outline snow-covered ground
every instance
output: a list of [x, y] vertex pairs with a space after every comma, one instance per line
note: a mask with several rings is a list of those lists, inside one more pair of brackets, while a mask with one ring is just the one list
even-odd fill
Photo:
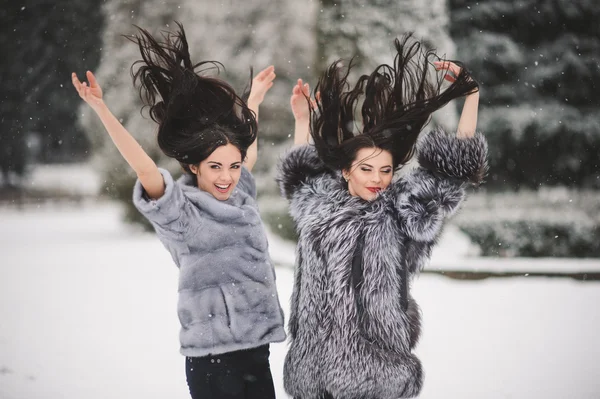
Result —
[[[57, 205], [21, 212], [8, 208], [0, 209], [0, 399], [188, 398], [183, 358], [178, 352], [178, 322], [176, 314], [177, 269], [173, 265], [169, 255], [153, 234], [138, 232], [120, 223], [118, 209], [114, 205], [90, 204], [75, 209]], [[574, 280], [526, 277], [475, 281], [459, 281], [428, 273], [414, 283], [414, 295], [421, 304], [424, 316], [424, 332], [418, 349], [426, 371], [425, 385], [421, 398], [561, 398], [600, 398], [600, 282], [578, 282]], [[434, 263], [454, 269], [465, 261], [451, 254], [463, 244], [446, 239], [434, 256]], [[271, 362], [279, 398], [287, 398], [282, 387], [282, 367], [287, 344], [272, 345]], [[292, 285], [292, 273], [289, 267], [277, 267], [278, 285], [282, 303], [287, 309]], [[293, 245], [271, 238], [273, 259], [280, 264], [288, 264], [293, 257]], [[500, 269], [512, 270], [534, 263], [541, 269], [545, 261], [502, 260], [491, 263]], [[585, 269], [597, 268], [598, 262], [586, 261]]]

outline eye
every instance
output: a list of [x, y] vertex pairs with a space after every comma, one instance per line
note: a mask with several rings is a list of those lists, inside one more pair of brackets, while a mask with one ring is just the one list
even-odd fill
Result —
[[393, 171], [390, 169], [385, 169], [387, 170], [382, 170], [382, 173], [387, 174], [391, 173]]
[[231, 169], [239, 169], [240, 167], [240, 165], [238, 164], [234, 165], [233, 166], [232, 164]]
[[219, 165], [214, 165], [214, 164], [210, 166], [212, 170], [213, 169], [219, 169], [220, 168]]
[[362, 166], [364, 167], [361, 167], [361, 171], [368, 172], [372, 171], [371, 170], [370, 168], [366, 167]]

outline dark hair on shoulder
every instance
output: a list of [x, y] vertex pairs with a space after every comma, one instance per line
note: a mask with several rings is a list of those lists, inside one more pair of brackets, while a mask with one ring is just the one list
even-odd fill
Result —
[[206, 76], [205, 73], [212, 70], [219, 73], [223, 65], [215, 61], [204, 61], [193, 64], [190, 58], [187, 39], [182, 25], [177, 22], [178, 29], [174, 32], [163, 32], [162, 37], [159, 41], [147, 31], [139, 27], [136, 35], [127, 38], [138, 45], [142, 59], [134, 63], [131, 68], [134, 85], [139, 84], [139, 95], [145, 107], [149, 107], [149, 115], [158, 125], [158, 144], [164, 154], [179, 161], [184, 169], [191, 173], [188, 165], [197, 164], [205, 159], [218, 147], [231, 143], [240, 150], [243, 160], [247, 150], [256, 139], [257, 129], [255, 114], [247, 106], [245, 99], [249, 93], [249, 87], [242, 97], [238, 96], [233, 88], [226, 81], [214, 76]]
[[[478, 90], [478, 84], [470, 75], [469, 71], [460, 62], [452, 61], [463, 68], [455, 81], [442, 92], [443, 74], [433, 79], [429, 77], [430, 58], [434, 57], [439, 59], [432, 50], [424, 51], [420, 42], [412, 38], [412, 34], [407, 34], [401, 40], [395, 39], [396, 54], [393, 65], [381, 64], [369, 75], [360, 76], [355, 86], [351, 90], [348, 78], [352, 65], [352, 61], [345, 70], [339, 61], [334, 62], [319, 78], [315, 91], [320, 93], [316, 109], [311, 111], [310, 132], [321, 160], [330, 168], [336, 170], [349, 169], [361, 148], [377, 147], [389, 151], [392, 155], [395, 168], [407, 163], [413, 155], [419, 134], [430, 120], [431, 114], [452, 100]], [[361, 100], [360, 115], [357, 109]]]

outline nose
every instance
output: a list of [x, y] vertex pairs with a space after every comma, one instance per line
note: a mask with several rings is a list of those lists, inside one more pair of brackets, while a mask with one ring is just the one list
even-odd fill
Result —
[[380, 172], [375, 172], [372, 178], [373, 183], [378, 184], [382, 181]]
[[220, 175], [220, 180], [221, 180], [225, 183], [230, 183], [232, 179], [231, 176], [230, 171], [224, 168], [221, 172]]

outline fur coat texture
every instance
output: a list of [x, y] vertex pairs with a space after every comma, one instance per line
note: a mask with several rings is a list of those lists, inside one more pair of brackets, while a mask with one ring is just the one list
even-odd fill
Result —
[[184, 356], [195, 357], [219, 354], [258, 347], [273, 342], [285, 341], [284, 319], [277, 294], [274, 269], [269, 257], [267, 237], [260, 216], [256, 200], [256, 185], [252, 174], [243, 166], [239, 182], [229, 199], [221, 201], [197, 187], [196, 179], [187, 173], [175, 181], [168, 171], [161, 169], [165, 184], [165, 194], [157, 200], [149, 199], [138, 178], [134, 187], [133, 200], [136, 207], [153, 225], [160, 240], [169, 251], [179, 270], [179, 279], [177, 312], [181, 324], [180, 335], [180, 351]]
[[[354, 399], [392, 399], [414, 397], [419, 394], [423, 381], [423, 370], [419, 360], [412, 352], [420, 336], [420, 310], [414, 299], [408, 295], [408, 308], [401, 306], [402, 268], [406, 272], [408, 282], [426, 263], [441, 232], [444, 221], [460, 207], [467, 185], [481, 183], [487, 171], [487, 142], [480, 132], [470, 139], [459, 139], [440, 130], [434, 130], [418, 143], [418, 158], [420, 166], [394, 182], [373, 201], [366, 201], [350, 195], [339, 173], [328, 171], [318, 157], [314, 148], [307, 145], [294, 148], [282, 159], [277, 179], [282, 193], [290, 202], [290, 213], [295, 222], [299, 237], [289, 325], [290, 346], [284, 365], [284, 385], [287, 392], [295, 398], [318, 399], [326, 392], [335, 398]], [[353, 284], [352, 264], [359, 236], [362, 243], [362, 274], [360, 284]]]

